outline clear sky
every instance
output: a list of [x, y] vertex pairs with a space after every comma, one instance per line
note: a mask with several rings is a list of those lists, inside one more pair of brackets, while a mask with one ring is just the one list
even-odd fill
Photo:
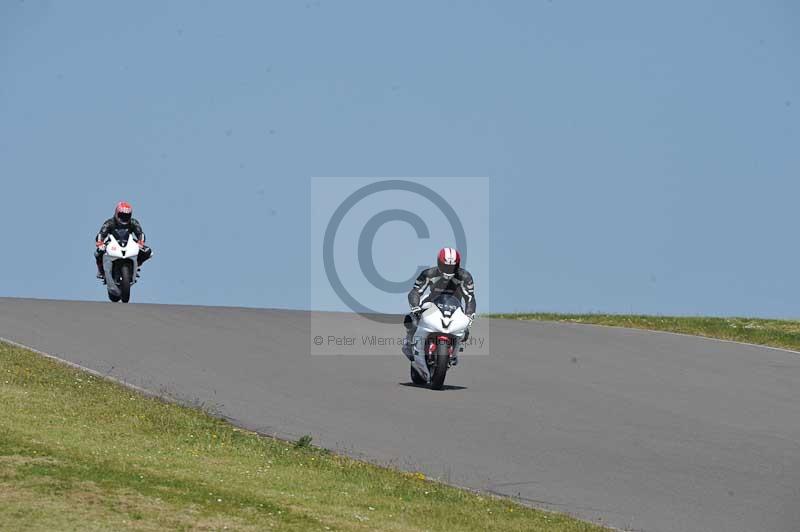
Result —
[[[309, 247], [311, 176], [488, 176], [491, 180], [491, 271], [476, 286], [491, 286], [491, 309], [800, 316], [798, 209], [800, 178], [800, 4], [793, 1], [562, 2], [353, 2], [317, 0], [290, 2], [139, 2], [7, 0], [0, 7], [0, 295], [103, 300], [91, 258], [93, 235], [119, 199], [131, 200], [157, 254], [134, 293], [134, 301], [302, 308], [310, 306], [310, 263], [319, 259]], [[429, 257], [414, 257], [410, 264], [434, 261], [434, 243]]]

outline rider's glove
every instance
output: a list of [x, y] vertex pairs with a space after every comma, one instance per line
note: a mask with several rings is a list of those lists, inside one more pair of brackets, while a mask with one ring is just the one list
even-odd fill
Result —
[[101, 251], [105, 249], [105, 245], [104, 241], [98, 241], [100, 240], [96, 241], [96, 247]]
[[145, 243], [143, 241], [139, 241], [137, 242], [140, 249], [144, 249], [145, 247]]
[[410, 312], [411, 314], [416, 316], [420, 314], [422, 311], [421, 307], [419, 306], [413, 306], [412, 308], [411, 306]]

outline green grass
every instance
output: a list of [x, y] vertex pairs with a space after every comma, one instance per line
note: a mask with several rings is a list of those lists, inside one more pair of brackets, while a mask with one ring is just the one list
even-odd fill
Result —
[[672, 317], [636, 315], [592, 314], [521, 313], [513, 314], [494, 314], [489, 317], [523, 320], [553, 321], [583, 323], [682, 333], [713, 338], [730, 340], [800, 351], [800, 321], [747, 318]]
[[296, 444], [265, 437], [234, 427], [201, 411], [137, 394], [122, 386], [21, 349], [0, 343], [0, 528], [7, 530], [384, 530], [500, 530], [504, 531], [601, 532], [600, 528], [565, 516], [534, 510], [503, 499], [483, 496], [431, 481], [418, 473], [404, 473], [338, 456], [312, 446], [308, 437]]

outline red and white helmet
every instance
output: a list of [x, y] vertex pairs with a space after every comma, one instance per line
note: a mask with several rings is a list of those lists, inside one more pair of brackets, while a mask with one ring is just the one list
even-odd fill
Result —
[[124, 201], [117, 202], [115, 209], [114, 217], [116, 222], [122, 225], [127, 225], [131, 222], [133, 208], [129, 203]]
[[460, 259], [461, 261], [460, 253], [455, 248], [445, 247], [440, 250], [437, 259], [437, 265], [438, 269], [444, 278], [448, 279], [452, 278], [460, 266]]

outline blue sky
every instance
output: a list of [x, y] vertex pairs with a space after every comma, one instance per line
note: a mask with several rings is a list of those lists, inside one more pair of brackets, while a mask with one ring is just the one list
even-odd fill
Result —
[[92, 269], [92, 236], [120, 198], [131, 200], [157, 254], [134, 293], [135, 301], [303, 308], [310, 306], [310, 204], [311, 176], [488, 176], [491, 180], [491, 271], [476, 284], [491, 287], [491, 309], [800, 316], [796, 201], [800, 193], [800, 9], [796, 2], [330, 2], [47, 2], [30, 0], [0, 3], [0, 237], [0, 295], [103, 300]]

